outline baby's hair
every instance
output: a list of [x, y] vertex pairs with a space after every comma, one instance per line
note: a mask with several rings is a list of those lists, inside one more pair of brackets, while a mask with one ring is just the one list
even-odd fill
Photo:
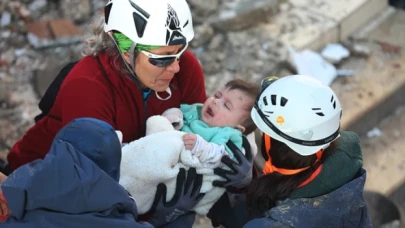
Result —
[[239, 90], [243, 92], [249, 97], [253, 100], [252, 101], [246, 108], [249, 112], [249, 114], [243, 122], [242, 125], [245, 129], [244, 134], [247, 135], [254, 131], [257, 128], [252, 119], [250, 115], [250, 111], [253, 109], [256, 97], [259, 95], [260, 91], [260, 86], [253, 83], [250, 83], [240, 79], [235, 79], [230, 81], [225, 84], [225, 89], [230, 90]]

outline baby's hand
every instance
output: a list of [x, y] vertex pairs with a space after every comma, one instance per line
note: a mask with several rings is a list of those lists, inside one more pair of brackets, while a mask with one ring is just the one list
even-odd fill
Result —
[[184, 134], [182, 138], [186, 149], [191, 150], [194, 148], [197, 140], [197, 136], [195, 134], [189, 133], [185, 133], [187, 134]]

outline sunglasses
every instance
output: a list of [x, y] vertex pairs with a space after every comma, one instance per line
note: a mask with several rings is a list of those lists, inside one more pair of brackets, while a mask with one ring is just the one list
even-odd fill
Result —
[[174, 55], [159, 55], [148, 52], [143, 50], [143, 51], [140, 52], [142, 53], [149, 57], [149, 62], [153, 65], [157, 67], [166, 67], [170, 65], [175, 61], [180, 59], [183, 53], [184, 53], [188, 46], [188, 43], [186, 43], [183, 49], [178, 53]]

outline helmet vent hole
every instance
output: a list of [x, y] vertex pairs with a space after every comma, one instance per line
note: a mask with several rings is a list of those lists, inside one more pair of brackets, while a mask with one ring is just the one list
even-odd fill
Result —
[[263, 98], [263, 102], [265, 105], [266, 107], [268, 105], [267, 98], [265, 95]]
[[189, 23], [189, 20], [187, 20], [183, 26], [184, 29]]
[[281, 99], [281, 106], [284, 107], [288, 101], [289, 100], [283, 97]]
[[277, 96], [275, 95], [271, 95], [271, 101], [272, 105], [277, 105], [276, 98], [277, 100]]
[[312, 108], [312, 110], [317, 111], [319, 111], [315, 113], [319, 116], [324, 116], [323, 112], [321, 112], [321, 108]]
[[170, 31], [168, 30], [166, 30], [166, 43], [169, 43], [170, 35]]
[[333, 95], [332, 95], [330, 103], [331, 102], [332, 103], [334, 99]]
[[141, 14], [146, 18], [148, 19], [150, 16], [150, 14], [148, 13], [136, 4], [130, 0], [128, 0], [133, 8]]
[[336, 109], [336, 101], [334, 101], [333, 106], [334, 109]]
[[105, 15], [105, 23], [108, 24], [109, 17], [110, 13], [113, 3], [110, 4], [106, 6], [104, 11]]
[[138, 14], [139, 13], [134, 12], [133, 15], [133, 16], [138, 37], [143, 37], [143, 35], [147, 22], [143, 17]]

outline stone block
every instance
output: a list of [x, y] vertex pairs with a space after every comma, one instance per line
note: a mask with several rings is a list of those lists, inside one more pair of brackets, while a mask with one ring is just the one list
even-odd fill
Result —
[[344, 20], [348, 15], [350, 15], [357, 10], [364, 4], [371, 0], [342, 0], [336, 1], [314, 0], [290, 0], [290, 3], [295, 7], [301, 8], [317, 14], [320, 14], [335, 21], [336, 22], [340, 22]]
[[404, 48], [405, 48], [405, 11], [399, 10], [398, 10], [390, 16], [383, 22], [378, 26], [379, 27], [368, 34], [367, 33], [367, 37], [373, 40], [375, 40], [386, 43], [394, 45], [398, 45]]
[[387, 0], [368, 0], [349, 15], [343, 19], [340, 23], [340, 33], [339, 38], [342, 42], [344, 40], [370, 21], [378, 16], [382, 12], [388, 8], [388, 4]]
[[58, 19], [49, 22], [49, 26], [54, 38], [56, 43], [61, 44], [68, 44], [74, 42], [80, 41], [81, 38], [83, 33], [81, 29], [74, 25], [72, 21], [67, 19]]
[[36, 48], [40, 48], [40, 47], [53, 45], [54, 43], [53, 37], [51, 31], [50, 31], [48, 26], [49, 22], [47, 21], [34, 21], [36, 22], [31, 22], [27, 24], [27, 37], [31, 45], [32, 45]]
[[58, 19], [54, 20], [45, 20], [32, 22], [27, 24], [27, 36], [30, 43], [32, 45], [36, 48], [40, 48], [58, 45], [68, 44], [80, 41], [83, 33], [81, 29], [74, 24], [70, 19]]
[[279, 0], [257, 0], [253, 1], [249, 1], [245, 2], [233, 3], [227, 5], [227, 9], [222, 10], [218, 17], [214, 17], [212, 22], [212, 26], [216, 29], [222, 31], [236, 31], [251, 28], [256, 26], [261, 23], [270, 20], [268, 19], [277, 14], [279, 6]]
[[277, 39], [286, 45], [294, 48], [298, 50], [309, 48], [316, 50], [331, 42], [336, 42], [338, 39], [337, 23], [331, 19], [319, 14], [315, 14], [304, 9], [298, 8], [292, 8], [277, 15], [271, 22], [261, 25], [260, 29], [264, 32]]

